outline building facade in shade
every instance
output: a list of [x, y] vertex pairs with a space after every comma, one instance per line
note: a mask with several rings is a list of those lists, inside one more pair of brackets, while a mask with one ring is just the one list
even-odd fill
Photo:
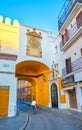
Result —
[[55, 59], [54, 63], [53, 61], [53, 67], [52, 65], [53, 71], [54, 69], [56, 73], [57, 71], [55, 70], [58, 70], [58, 72], [57, 76], [55, 72], [54, 74], [54, 78], [51, 78], [50, 81], [50, 87], [52, 83], [56, 83], [57, 87], [58, 101], [58, 108], [63, 109], [61, 108], [66, 108], [66, 98], [65, 94], [62, 90], [63, 88], [61, 82], [63, 80], [62, 75], [62, 68], [63, 64], [62, 59], [63, 59], [62, 52], [60, 48], [60, 46], [61, 38], [59, 34], [58, 35], [55, 39], [54, 44], [54, 50], [53, 59]]
[[62, 75], [61, 75], [63, 79], [61, 82], [63, 89], [61, 90], [61, 94], [65, 94], [66, 98], [66, 108], [73, 108], [82, 111], [82, 0], [73, 0], [69, 1], [66, 1], [62, 9], [60, 14], [59, 15], [58, 21], [59, 33], [61, 38], [60, 45], [60, 50], [62, 54]]

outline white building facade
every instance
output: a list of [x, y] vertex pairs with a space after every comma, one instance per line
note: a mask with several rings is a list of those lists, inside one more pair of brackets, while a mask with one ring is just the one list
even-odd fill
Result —
[[62, 81], [63, 91], [65, 93], [66, 97], [66, 108], [71, 108], [76, 109], [80, 111], [82, 111], [82, 1], [76, 0], [72, 0], [71, 1], [67, 1], [65, 2], [69, 2], [64, 4], [63, 9], [61, 12], [60, 16], [59, 14], [58, 24], [59, 28], [59, 32], [61, 39], [60, 45], [60, 49], [62, 53], [62, 75], [61, 75], [63, 79]]
[[14, 20], [12, 26], [11, 23], [11, 19], [7, 18], [5, 18], [5, 22], [3, 24], [3, 18], [4, 17], [0, 16], [0, 116], [6, 116], [8, 115], [9, 117], [14, 116], [16, 115], [17, 107], [16, 103], [17, 99], [16, 93], [17, 89], [17, 80], [15, 76], [15, 66], [18, 53], [18, 42], [19, 24], [17, 20]]

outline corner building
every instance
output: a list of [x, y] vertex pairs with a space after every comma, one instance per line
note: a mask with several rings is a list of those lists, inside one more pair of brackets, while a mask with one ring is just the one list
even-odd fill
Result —
[[18, 50], [19, 36], [19, 24], [17, 20], [12, 21], [13, 24], [11, 24], [11, 19], [7, 18], [6, 17], [3, 23], [3, 18], [4, 17], [0, 16], [0, 116], [10, 116], [8, 117], [16, 115], [17, 108], [16, 101], [16, 97], [17, 99], [16, 94], [17, 84], [17, 80], [15, 76], [15, 66], [18, 54]]
[[62, 75], [63, 81], [62, 79], [61, 83], [63, 87], [63, 88], [61, 92], [63, 94], [65, 94], [66, 98], [66, 108], [70, 108], [80, 110], [78, 111], [82, 111], [82, 0], [72, 0], [68, 1], [65, 1], [65, 3], [60, 14], [59, 13], [58, 23], [59, 29], [59, 33], [61, 38], [60, 45], [60, 49], [62, 53]]

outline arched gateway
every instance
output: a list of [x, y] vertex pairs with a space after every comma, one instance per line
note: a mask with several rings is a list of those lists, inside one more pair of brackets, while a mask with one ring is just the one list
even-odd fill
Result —
[[27, 60], [29, 61], [23, 61], [17, 64], [16, 67], [16, 76], [18, 80], [25, 80], [30, 82], [31, 83], [32, 93], [32, 97], [35, 97], [36, 100], [39, 105], [48, 106], [49, 99], [48, 88], [48, 79], [50, 75], [50, 71], [48, 67], [49, 66], [47, 66], [44, 64], [40, 62], [31, 60]]
[[[50, 70], [53, 59], [53, 54], [54, 42], [53, 44], [54, 38], [54, 34], [44, 30], [32, 28], [32, 27], [22, 25], [16, 20], [13, 21], [13, 25], [12, 26], [9, 18], [5, 18], [5, 22], [3, 22], [3, 18], [1, 16], [0, 18], [0, 28], [1, 26], [0, 32], [1, 36], [0, 34], [0, 104], [1, 102], [0, 109], [0, 116], [7, 116], [11, 117], [16, 115], [17, 111], [17, 88], [18, 84], [17, 84], [19, 80], [25, 80], [29, 82], [32, 88], [32, 98], [33, 96], [35, 97], [38, 104], [41, 105], [45, 106], [49, 106], [49, 101], [50, 103], [49, 96], [49, 88], [48, 83], [50, 76]], [[28, 95], [30, 92], [31, 91], [28, 91]]]

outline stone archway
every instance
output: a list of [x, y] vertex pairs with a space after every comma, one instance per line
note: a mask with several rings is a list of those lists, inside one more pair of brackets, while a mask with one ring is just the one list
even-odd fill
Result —
[[49, 93], [48, 86], [48, 79], [50, 75], [50, 71], [48, 67], [48, 66], [41, 62], [30, 60], [26, 61], [23, 61], [17, 64], [16, 67], [16, 76], [18, 80], [26, 80], [30, 82], [31, 82], [33, 90], [31, 91], [33, 91], [32, 94], [33, 94], [32, 97], [34, 96], [36, 100], [39, 105], [48, 106], [49, 100], [49, 95], [48, 91]]
[[51, 86], [51, 101], [52, 107], [57, 108], [58, 108], [58, 97], [57, 86], [54, 82]]

